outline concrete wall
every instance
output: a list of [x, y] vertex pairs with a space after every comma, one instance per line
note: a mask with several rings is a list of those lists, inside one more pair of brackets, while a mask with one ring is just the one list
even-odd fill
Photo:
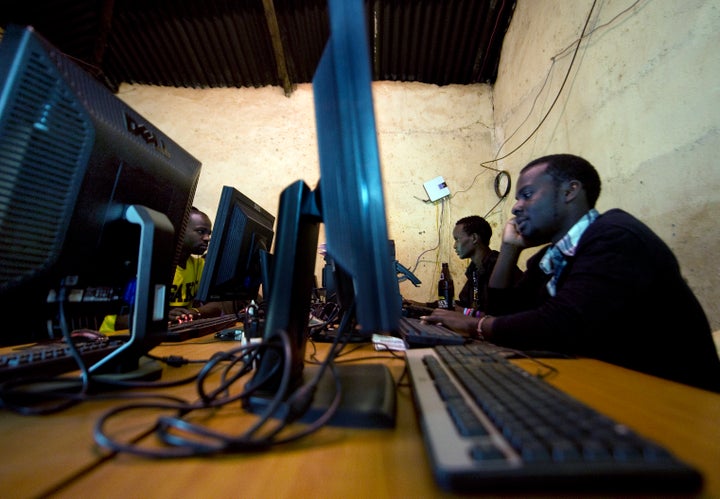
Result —
[[[712, 152], [718, 150], [718, 107], [720, 61], [715, 48], [720, 45], [720, 7], [715, 0], [598, 1], [589, 19], [586, 36], [573, 60], [575, 45], [591, 10], [592, 0], [519, 0], [505, 43], [496, 85], [438, 86], [406, 83], [375, 82], [373, 88], [390, 235], [396, 242], [398, 259], [418, 275], [424, 284], [417, 289], [407, 282], [401, 284], [402, 295], [417, 300], [433, 300], [440, 262], [449, 262], [456, 281], [462, 284], [465, 261], [460, 261], [452, 250], [451, 230], [456, 220], [470, 214], [485, 215], [498, 232], [508, 218], [513, 195], [499, 203], [493, 188], [496, 167], [510, 171], [514, 182], [518, 169], [533, 157], [555, 152], [570, 152], [584, 156], [596, 165], [604, 181], [599, 210], [620, 206], [644, 220], [673, 248], [691, 285], [703, 303], [714, 329], [720, 328], [720, 273], [718, 264], [708, 255], [720, 242], [720, 225], [712, 219], [720, 197], [720, 170], [712, 162]], [[319, 176], [311, 86], [302, 84], [288, 99], [280, 88], [199, 90], [123, 85], [118, 95], [204, 163], [195, 203], [214, 217], [221, 185], [233, 185], [275, 214], [278, 194], [290, 182], [302, 178], [313, 188]], [[440, 203], [427, 203], [422, 183], [441, 174], [450, 186], [452, 197]], [[498, 238], [494, 236], [490, 246], [498, 247]], [[558, 100], [543, 122], [558, 93]]]

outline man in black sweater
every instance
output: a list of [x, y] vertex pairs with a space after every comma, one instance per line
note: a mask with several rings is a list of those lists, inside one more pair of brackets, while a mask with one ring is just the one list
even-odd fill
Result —
[[[594, 207], [600, 192], [600, 179], [594, 167], [582, 158], [567, 153], [537, 158], [521, 170], [516, 191], [516, 202], [512, 210], [513, 216], [504, 229], [500, 254], [490, 280], [488, 313], [479, 318], [450, 315], [438, 310], [426, 319], [501, 345], [525, 350], [540, 349], [595, 358], [697, 387], [720, 392], [720, 364], [707, 319], [701, 306], [682, 276], [677, 260], [670, 249], [650, 228], [628, 213], [614, 208], [600, 215]], [[518, 285], [512, 285], [510, 277], [522, 250], [540, 245], [547, 245], [527, 261], [527, 270]]]

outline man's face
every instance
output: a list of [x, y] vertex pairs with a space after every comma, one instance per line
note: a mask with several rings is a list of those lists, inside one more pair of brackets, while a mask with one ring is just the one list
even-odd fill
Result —
[[185, 234], [184, 243], [186, 249], [189, 249], [191, 254], [201, 256], [207, 251], [212, 231], [212, 225], [208, 217], [202, 214], [196, 213], [191, 213]]
[[471, 257], [475, 246], [473, 237], [465, 232], [464, 226], [461, 224], [457, 224], [453, 230], [454, 248], [459, 258], [464, 259]]
[[532, 167], [520, 175], [516, 191], [516, 202], [512, 210], [518, 230], [525, 240], [535, 245], [553, 242], [563, 227], [562, 214], [563, 204], [560, 191], [555, 184], [552, 177], [546, 173], [547, 164], [543, 163]]

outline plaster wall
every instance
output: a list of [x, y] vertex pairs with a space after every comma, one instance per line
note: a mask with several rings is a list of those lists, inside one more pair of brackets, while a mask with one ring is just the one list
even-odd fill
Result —
[[[478, 165], [483, 158], [490, 158], [493, 133], [493, 117], [491, 87], [487, 85], [453, 85], [441, 87], [415, 83], [375, 82], [372, 86], [389, 232], [395, 241], [397, 258], [405, 266], [413, 270], [423, 284], [417, 288], [408, 281], [401, 282], [401, 292], [405, 297], [423, 301], [435, 300], [440, 263], [449, 262], [458, 282], [464, 282], [463, 272], [467, 262], [459, 260], [453, 251], [451, 232], [457, 218], [479, 212], [478, 196], [498, 201], [493, 189], [494, 172]], [[279, 196], [283, 188], [301, 178], [313, 189], [319, 178], [319, 169], [312, 88], [310, 84], [298, 86], [288, 99], [279, 87], [231, 89], [194, 89], [123, 85], [117, 95], [202, 162], [202, 170], [194, 204], [214, 219], [222, 185], [232, 185], [276, 216]], [[451, 198], [435, 203], [430, 202], [422, 184], [440, 174], [451, 189]], [[323, 260], [318, 256], [315, 275], [320, 279]]]

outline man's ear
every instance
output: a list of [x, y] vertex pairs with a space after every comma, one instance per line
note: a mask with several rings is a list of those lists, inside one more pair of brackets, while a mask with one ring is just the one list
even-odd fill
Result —
[[565, 201], [570, 202], [576, 199], [579, 194], [583, 191], [583, 187], [582, 183], [578, 180], [570, 180], [565, 182], [563, 187], [564, 191]]

